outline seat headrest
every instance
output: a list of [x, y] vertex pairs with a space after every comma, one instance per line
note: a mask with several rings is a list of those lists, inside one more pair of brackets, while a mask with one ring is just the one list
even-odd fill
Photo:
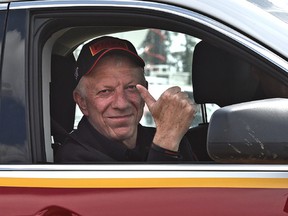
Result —
[[251, 75], [251, 65], [247, 62], [232, 54], [208, 43], [203, 41], [201, 41], [196, 45], [193, 56], [192, 77], [193, 91], [195, 102], [199, 104], [210, 103], [215, 103], [221, 107], [237, 103], [248, 101], [252, 99], [258, 86], [258, 81]]
[[[66, 131], [70, 132], [73, 128], [74, 124], [75, 110], [76, 105], [73, 98], [73, 91], [76, 85], [75, 77], [73, 76], [75, 68], [75, 59], [72, 53], [72, 55], [66, 57], [57, 55], [52, 55], [51, 60], [51, 73], [50, 96], [50, 106], [51, 118], [64, 128]], [[55, 128], [52, 127], [52, 136], [56, 133], [54, 130]]]

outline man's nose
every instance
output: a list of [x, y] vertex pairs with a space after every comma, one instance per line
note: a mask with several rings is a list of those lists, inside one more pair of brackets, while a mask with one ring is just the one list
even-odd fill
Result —
[[117, 90], [119, 91], [115, 91], [114, 97], [112, 103], [112, 107], [115, 108], [120, 109], [124, 109], [128, 107], [129, 105], [129, 99], [128, 101], [127, 95], [126, 95], [124, 90]]

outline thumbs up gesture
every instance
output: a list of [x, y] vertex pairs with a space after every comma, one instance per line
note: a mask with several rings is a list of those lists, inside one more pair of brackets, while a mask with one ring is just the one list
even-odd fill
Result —
[[139, 84], [136, 86], [141, 96], [145, 102], [153, 118], [156, 125], [156, 133], [153, 140], [153, 143], [163, 148], [174, 151], [178, 151], [181, 140], [189, 128], [194, 118], [196, 111], [192, 101], [185, 92], [181, 92], [181, 88], [176, 86], [168, 89], [163, 93], [158, 100], [155, 100], [145, 87]]

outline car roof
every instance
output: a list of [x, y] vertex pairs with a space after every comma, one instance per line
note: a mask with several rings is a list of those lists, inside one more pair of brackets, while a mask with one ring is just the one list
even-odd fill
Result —
[[255, 0], [216, 0], [218, 1], [210, 0], [193, 1], [179, 0], [156, 0], [159, 2], [168, 3], [196, 10], [201, 13], [214, 18], [235, 28], [239, 29], [247, 35], [256, 39], [266, 46], [271, 48], [287, 58], [288, 58], [288, 19], [286, 23], [284, 21], [277, 18], [272, 14], [278, 11], [282, 17], [288, 17], [288, 3], [286, 8], [280, 8], [277, 10], [273, 6], [273, 13], [269, 13], [269, 8], [265, 10], [256, 5], [257, 1]]
[[[155, 2], [178, 6], [192, 10], [210, 17], [227, 25], [237, 30], [239, 30], [247, 36], [256, 40], [266, 47], [275, 51], [288, 60], [288, 23], [286, 23], [277, 18], [270, 13], [264, 10], [252, 3], [250, 3], [256, 0], [241, 0], [243, 1], [235, 0], [203, 0], [199, 1], [191, 0], [146, 0], [142, 1], [134, 0], [103, 0], [94, 2], [98, 4], [109, 2], [114, 4], [118, 2], [122, 5], [124, 2], [135, 3], [155, 3]], [[52, 4], [57, 5], [58, 3], [60, 8], [66, 3], [70, 6], [74, 3], [80, 5], [91, 4], [92, 1], [86, 0], [63, 0], [59, 1], [55, 0], [31, 1], [19, 1], [7, 0], [15, 5], [19, 4], [33, 5], [32, 1], [36, 3], [42, 2], [42, 4]], [[288, 8], [282, 8], [281, 15], [283, 18], [287, 12], [288, 15]], [[34, 4], [35, 8], [38, 4]], [[273, 8], [275, 14], [275, 8]]]

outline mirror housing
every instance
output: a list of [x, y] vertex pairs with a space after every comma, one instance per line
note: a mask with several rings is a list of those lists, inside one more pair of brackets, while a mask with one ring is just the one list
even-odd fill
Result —
[[217, 162], [224, 163], [267, 163], [288, 164], [288, 99], [278, 99], [268, 99], [243, 103], [233, 105], [224, 107], [217, 110], [213, 113], [209, 126], [207, 138], [207, 149], [211, 158]]

